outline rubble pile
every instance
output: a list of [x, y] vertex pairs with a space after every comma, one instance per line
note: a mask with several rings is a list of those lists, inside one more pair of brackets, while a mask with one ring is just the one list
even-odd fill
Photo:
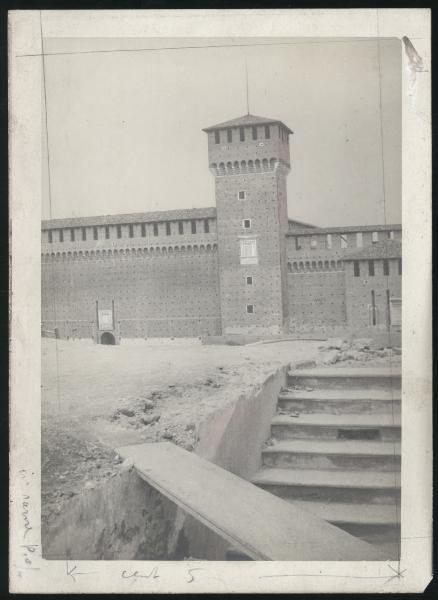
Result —
[[370, 363], [387, 364], [388, 361], [400, 361], [401, 349], [396, 347], [384, 346], [375, 342], [370, 338], [362, 338], [350, 341], [339, 338], [334, 338], [329, 340], [319, 347], [321, 353], [321, 357], [319, 361], [319, 365], [333, 365], [339, 363], [348, 363], [352, 364], [363, 363]]

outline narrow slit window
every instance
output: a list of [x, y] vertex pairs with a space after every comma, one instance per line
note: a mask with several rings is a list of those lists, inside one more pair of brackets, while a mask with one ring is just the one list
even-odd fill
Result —
[[359, 277], [360, 275], [360, 265], [359, 261], [355, 260], [353, 264], [354, 264], [354, 275], [355, 277]]
[[217, 129], [214, 134], [215, 138], [215, 144], [219, 144], [220, 142], [220, 133]]
[[270, 139], [270, 128], [267, 124], [267, 126], [265, 126], [265, 137], [266, 139]]
[[169, 236], [171, 235], [171, 226], [170, 222], [166, 222], [166, 235]]
[[53, 242], [53, 236], [52, 231], [48, 231], [48, 242], [51, 243]]
[[105, 239], [109, 239], [110, 237], [110, 231], [109, 226], [105, 226]]
[[191, 232], [192, 234], [196, 234], [196, 222], [197, 221], [193, 220], [191, 222]]
[[249, 314], [253, 314], [254, 312], [254, 305], [252, 304], [247, 304], [246, 307], [246, 312]]
[[93, 239], [96, 240], [98, 239], [98, 231], [97, 227], [93, 227]]
[[73, 243], [75, 240], [75, 231], [73, 227], [70, 231], [70, 238]]
[[232, 131], [233, 130], [229, 129], [227, 131], [227, 142], [230, 143], [232, 142]]
[[257, 140], [257, 127], [252, 127], [252, 138], [253, 140]]
[[117, 225], [117, 238], [121, 238], [122, 236], [122, 230], [121, 225]]
[[146, 237], [146, 227], [145, 223], [142, 223], [141, 226], [141, 235], [142, 237]]
[[390, 295], [390, 291], [388, 288], [386, 291], [386, 299], [387, 319], [387, 323], [389, 327], [391, 324], [391, 308]]
[[240, 141], [242, 142], [245, 141], [245, 131], [243, 127], [240, 127], [239, 130]]
[[368, 263], [368, 270], [369, 276], [374, 276], [375, 272], [374, 267], [374, 262], [373, 260], [369, 260]]
[[204, 222], [204, 233], [209, 233], [210, 231], [209, 223], [208, 219], [205, 219]]
[[130, 238], [134, 237], [134, 231], [133, 224], [129, 224], [129, 236]]
[[182, 221], [179, 221], [178, 224], [178, 231], [181, 236], [184, 232], [184, 226]]
[[295, 250], [300, 250], [301, 248], [300, 239], [297, 235], [295, 238]]
[[372, 324], [374, 327], [377, 323], [376, 306], [375, 297], [375, 293], [373, 289], [371, 292], [371, 304], [372, 320]]
[[82, 240], [85, 241], [86, 241], [86, 229], [84, 226], [82, 229]]
[[63, 230], [61, 228], [59, 231], [59, 241], [61, 242], [65, 241], [64, 240]]
[[159, 224], [155, 223], [153, 225], [153, 232], [154, 236], [158, 236], [158, 225]]
[[249, 219], [244, 219], [243, 222], [243, 227], [246, 229], [250, 229], [251, 227], [251, 220]]
[[398, 259], [398, 274], [401, 275], [402, 275], [402, 259]]
[[389, 274], [389, 263], [388, 259], [384, 259], [383, 262], [383, 274], [386, 276], [390, 275]]

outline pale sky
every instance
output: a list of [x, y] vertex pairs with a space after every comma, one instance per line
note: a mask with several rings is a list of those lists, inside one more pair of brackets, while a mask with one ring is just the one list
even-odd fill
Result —
[[[214, 179], [208, 168], [207, 140], [202, 128], [246, 114], [245, 57], [248, 68], [250, 114], [282, 120], [294, 133], [290, 138], [291, 170], [288, 179], [289, 217], [323, 226], [401, 223], [401, 42], [397, 40], [357, 40], [287, 38], [199, 39], [45, 40], [45, 52], [74, 52], [46, 57], [46, 83], [52, 202], [52, 215], [49, 214], [47, 175], [45, 170], [42, 218], [58, 218], [214, 206]], [[76, 54], [85, 51], [189, 46], [226, 45], [230, 47], [90, 53]]]

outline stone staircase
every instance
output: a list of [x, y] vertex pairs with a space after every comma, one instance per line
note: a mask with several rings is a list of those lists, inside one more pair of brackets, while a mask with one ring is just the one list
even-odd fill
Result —
[[401, 392], [401, 376], [398, 370], [361, 368], [357, 369], [325, 368], [294, 371], [288, 373], [288, 387], [281, 392], [278, 398], [277, 413], [271, 421], [271, 436], [262, 451], [262, 468], [251, 480], [258, 486], [314, 514], [352, 534], [380, 548], [388, 559], [398, 559], [400, 534]]

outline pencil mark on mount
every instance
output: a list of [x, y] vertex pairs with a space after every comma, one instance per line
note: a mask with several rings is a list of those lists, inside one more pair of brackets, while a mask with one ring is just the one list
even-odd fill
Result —
[[72, 578], [72, 579], [75, 583], [76, 581], [75, 577], [80, 576], [91, 575], [99, 573], [97, 572], [80, 572], [76, 570], [77, 568], [77, 564], [72, 567], [70, 567], [68, 561], [66, 561], [66, 575]]
[[158, 567], [154, 567], [151, 571], [151, 572], [147, 574], [143, 574], [138, 571], [135, 571], [131, 573], [127, 570], [123, 570], [121, 574], [122, 579], [131, 579], [131, 578], [135, 579], [139, 578], [150, 579], [150, 578], [155, 579], [160, 577], [158, 573]]
[[187, 583], [192, 583], [194, 580], [195, 582], [195, 577], [192, 573], [196, 571], [206, 570], [202, 568], [191, 568], [189, 569], [187, 575], [188, 573], [189, 578], [187, 581]]

